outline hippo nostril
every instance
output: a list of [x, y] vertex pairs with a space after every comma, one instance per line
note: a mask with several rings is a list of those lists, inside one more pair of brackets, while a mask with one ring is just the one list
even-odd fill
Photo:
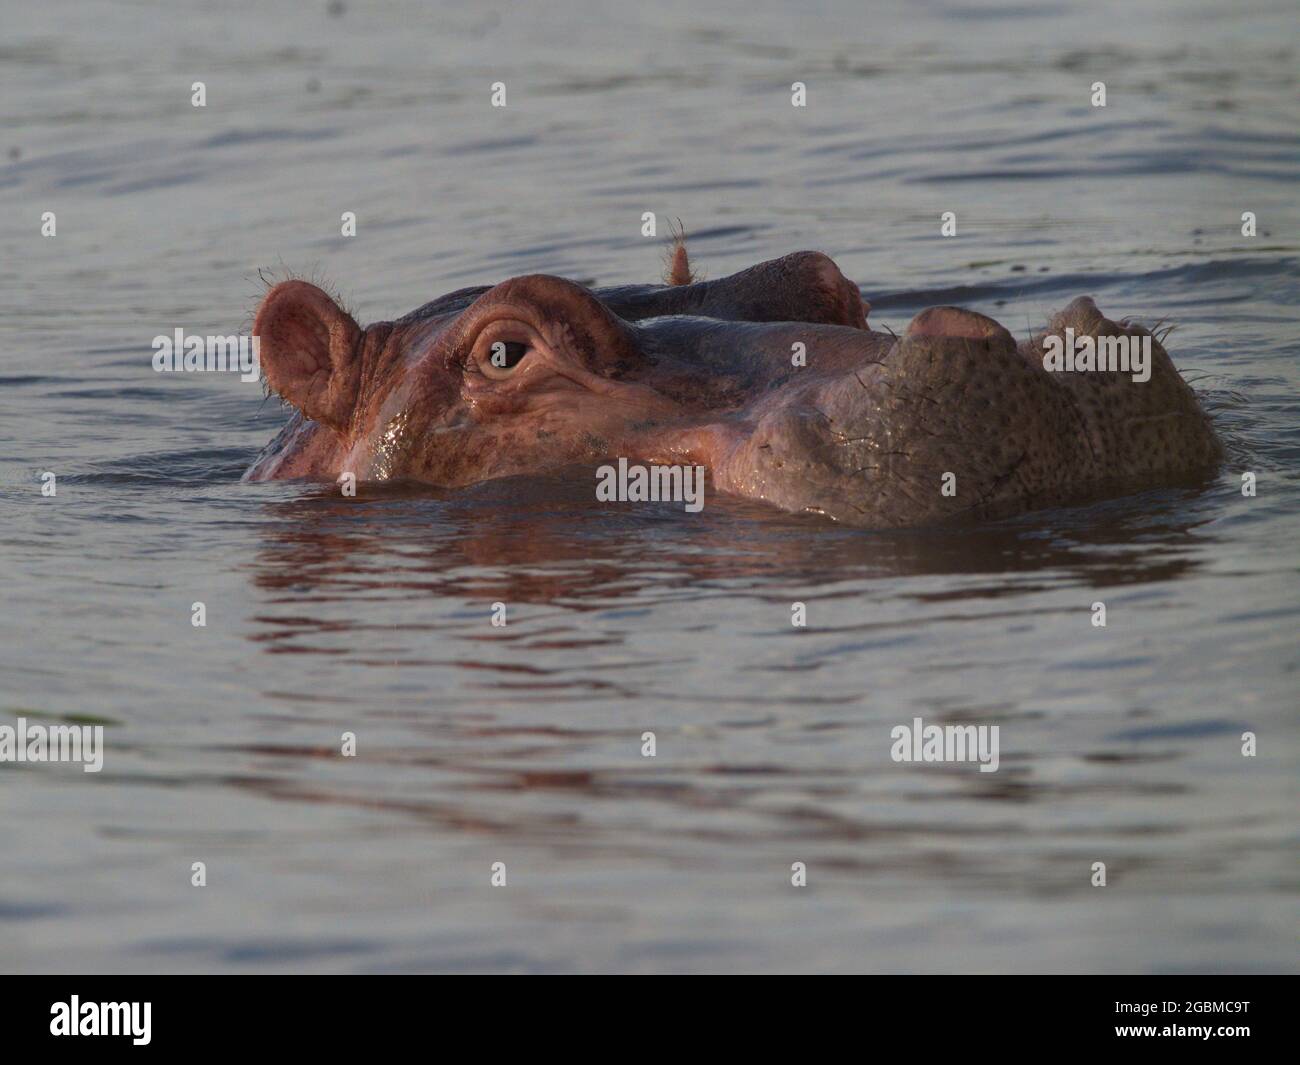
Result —
[[909, 324], [905, 332], [906, 337], [942, 337], [996, 342], [1005, 347], [1014, 348], [1014, 340], [1006, 329], [995, 321], [979, 313], [961, 308], [948, 306], [930, 307], [916, 315]]

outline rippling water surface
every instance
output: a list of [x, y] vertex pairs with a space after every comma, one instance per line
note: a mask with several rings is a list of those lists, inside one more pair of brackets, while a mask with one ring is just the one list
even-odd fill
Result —
[[[1293, 3], [850, 4], [530, 4], [158, 5], [0, 5], [0, 717], [104, 723], [105, 770], [0, 764], [0, 968], [7, 970], [679, 970], [1295, 970], [1298, 368], [1297, 29]], [[227, 333], [246, 325], [268, 270], [327, 279], [363, 321], [395, 317], [450, 289], [540, 271], [603, 284], [657, 276], [662, 247], [638, 234], [643, 210], [685, 223], [695, 261], [712, 278], [801, 247], [828, 251], [896, 331], [925, 305], [960, 301], [1024, 334], [1077, 294], [1093, 294], [1106, 313], [1176, 322], [1170, 353], [1214, 413], [1230, 458], [1211, 482], [954, 530], [862, 533], [711, 496], [705, 511], [595, 504], [588, 480], [505, 481], [457, 493], [394, 487], [344, 499], [318, 485], [237, 483], [285, 413], [234, 376], [153, 374], [150, 341], [159, 332]], [[892, 763], [889, 729], [913, 719], [1000, 725], [1000, 771]], [[944, 210], [958, 213], [959, 236], [938, 237]], [[358, 735], [358, 757], [337, 757], [342, 732]], [[491, 82], [507, 82], [508, 107], [489, 107]], [[808, 84], [808, 108], [790, 107], [791, 82]], [[792, 862], [807, 863], [809, 887], [790, 887]], [[355, 240], [337, 235], [346, 210], [359, 216]], [[807, 603], [807, 629], [790, 626], [791, 602]], [[57, 237], [38, 235], [43, 211], [57, 213]], [[508, 886], [488, 886], [494, 861], [507, 863]], [[1258, 734], [1258, 757], [1241, 757], [1242, 732]], [[194, 80], [207, 83], [207, 108], [189, 105]], [[657, 733], [657, 758], [640, 756], [642, 732]], [[208, 887], [190, 886], [192, 862], [206, 862]], [[57, 473], [58, 497], [40, 495], [42, 472]], [[488, 624], [496, 601], [509, 604], [505, 629]], [[1242, 211], [1258, 215], [1258, 236], [1241, 236]], [[1099, 79], [1109, 106], [1088, 105]]]

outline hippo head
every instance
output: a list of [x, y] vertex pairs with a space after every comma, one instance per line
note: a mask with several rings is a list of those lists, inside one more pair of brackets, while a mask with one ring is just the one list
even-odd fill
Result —
[[[678, 247], [668, 284], [594, 289], [554, 276], [530, 275], [445, 296], [402, 318], [363, 328], [324, 291], [303, 281], [285, 281], [266, 294], [254, 321], [266, 381], [299, 412], [244, 476], [248, 480], [355, 475], [358, 481], [404, 479], [449, 487], [624, 458], [646, 464], [705, 466], [718, 490], [862, 525], [907, 525], [1079, 496], [1111, 485], [1157, 482], [1212, 467], [1220, 453], [1210, 424], [1158, 341], [1143, 327], [1109, 321], [1087, 297], [1074, 301], [1039, 335], [1018, 344], [1004, 328], [982, 315], [949, 306], [917, 314], [901, 337], [867, 328], [868, 304], [827, 256], [797, 252], [713, 282], [692, 282], [682, 247]], [[1051, 338], [1069, 335], [1144, 343], [1150, 352], [1148, 380], [1119, 371], [1048, 372], [1042, 358]]]

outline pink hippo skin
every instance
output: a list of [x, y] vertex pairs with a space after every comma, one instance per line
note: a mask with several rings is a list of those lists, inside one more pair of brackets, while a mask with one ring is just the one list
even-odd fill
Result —
[[[329, 478], [351, 471], [360, 482], [405, 479], [446, 487], [611, 461], [707, 466], [715, 489], [860, 526], [890, 527], [985, 516], [1202, 476], [1215, 468], [1221, 453], [1211, 424], [1159, 342], [1152, 338], [1151, 379], [1140, 383], [1124, 372], [1048, 372], [1043, 365], [1044, 337], [1072, 328], [1075, 336], [1151, 336], [1141, 325], [1111, 322], [1087, 296], [1076, 299], [1052, 320], [1046, 332], [1019, 344], [999, 323], [972, 311], [938, 306], [917, 314], [901, 337], [869, 330], [861, 293], [825, 254], [801, 251], [716, 281], [691, 282], [684, 247], [677, 247], [669, 284], [592, 289], [555, 276], [529, 275], [443, 297], [402, 318], [362, 328], [321, 289], [302, 281], [286, 281], [269, 290], [255, 317], [262, 366], [268, 385], [299, 412], [245, 474], [245, 480]], [[806, 345], [806, 366], [792, 364], [795, 344]]]

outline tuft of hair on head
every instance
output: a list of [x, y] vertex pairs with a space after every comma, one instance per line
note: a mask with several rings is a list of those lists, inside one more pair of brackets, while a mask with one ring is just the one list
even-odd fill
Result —
[[685, 243], [686, 234], [679, 219], [670, 228], [672, 239], [672, 245], [665, 258], [664, 280], [667, 285], [676, 286], [691, 284], [696, 280], [691, 270]]

